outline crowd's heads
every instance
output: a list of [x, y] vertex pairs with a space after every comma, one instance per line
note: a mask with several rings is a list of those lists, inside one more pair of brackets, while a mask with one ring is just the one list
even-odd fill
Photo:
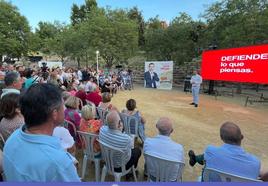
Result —
[[86, 120], [95, 119], [96, 115], [96, 108], [94, 104], [90, 105], [86, 105], [82, 107], [82, 111], [81, 112], [82, 118]]
[[235, 145], [239, 145], [240, 147], [243, 136], [240, 129], [237, 125], [232, 122], [228, 122], [230, 121], [223, 123], [220, 129], [220, 133], [221, 139], [222, 139], [224, 143]]
[[85, 91], [85, 85], [84, 84], [80, 84], [77, 89], [79, 91]]
[[4, 80], [6, 86], [9, 87], [14, 88], [20, 90], [22, 88], [22, 84], [23, 82], [19, 74], [20, 73], [14, 72], [9, 72], [7, 73], [6, 74]]
[[134, 111], [136, 107], [136, 101], [133, 99], [129, 99], [126, 103], [126, 108], [130, 111]]
[[69, 92], [65, 91], [64, 92], [63, 90], [62, 95], [64, 102], [71, 96]]
[[7, 119], [11, 119], [15, 117], [19, 112], [19, 94], [11, 93], [9, 93], [1, 98], [0, 103], [0, 116], [5, 118]]
[[170, 135], [173, 131], [172, 122], [169, 118], [163, 117], [159, 119], [156, 125], [156, 127], [158, 130], [160, 135], [169, 136], [170, 136]]
[[111, 97], [110, 93], [106, 92], [105, 91], [102, 95], [102, 102], [105, 103], [111, 102]]
[[23, 93], [20, 99], [20, 103], [21, 113], [23, 114], [27, 128], [38, 126], [47, 123], [51, 124], [54, 127], [64, 122], [64, 106], [60, 90], [54, 85], [50, 84], [34, 84], [28, 89]]
[[106, 118], [107, 120], [107, 124], [110, 129], [116, 130], [120, 130], [122, 127], [122, 123], [119, 115], [118, 112], [114, 111], [110, 111], [112, 112], [109, 112]]
[[80, 100], [80, 99], [74, 96], [70, 96], [70, 98], [69, 96], [65, 102], [66, 109], [67, 108], [74, 109], [78, 109], [79, 108]]
[[32, 77], [33, 71], [32, 69], [28, 68], [26, 68], [24, 74], [27, 79]]

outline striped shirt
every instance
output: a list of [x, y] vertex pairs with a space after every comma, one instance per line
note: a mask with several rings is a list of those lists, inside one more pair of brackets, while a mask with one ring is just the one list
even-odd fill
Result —
[[130, 136], [121, 132], [122, 131], [117, 130], [113, 130], [108, 128], [108, 126], [102, 126], [100, 130], [99, 137], [100, 141], [101, 141], [111, 146], [119, 149], [123, 151], [123, 155], [122, 153], [119, 153], [115, 154], [114, 161], [114, 167], [117, 168], [121, 167], [121, 161], [122, 155], [124, 160], [125, 165], [130, 159], [131, 155], [131, 147], [132, 141]]

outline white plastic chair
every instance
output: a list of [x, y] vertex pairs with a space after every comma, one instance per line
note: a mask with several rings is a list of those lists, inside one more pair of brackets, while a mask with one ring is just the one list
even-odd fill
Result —
[[98, 137], [98, 135], [91, 133], [84, 132], [80, 131], [77, 131], [77, 133], [81, 140], [81, 142], [84, 142], [85, 148], [83, 151], [84, 154], [82, 168], [82, 178], [81, 176], [82, 180], [85, 176], [87, 165], [88, 160], [93, 161], [94, 161], [95, 165], [95, 176], [97, 183], [100, 179], [100, 163], [101, 157], [96, 157], [97, 154], [94, 153], [94, 149], [93, 146], [95, 141]]
[[203, 181], [206, 182], [214, 181], [221, 182], [261, 182], [261, 180], [253, 179], [240, 176], [236, 175], [235, 175], [221, 171], [211, 168], [205, 168], [203, 172]]
[[121, 119], [123, 123], [123, 128], [125, 133], [133, 136], [134, 137], [139, 137], [138, 131], [139, 121], [136, 117], [128, 115], [128, 114], [123, 113], [119, 113]]
[[[137, 183], [137, 178], [136, 176], [134, 164], [131, 168], [130, 167], [127, 171], [125, 167], [127, 162], [124, 162], [124, 155], [123, 157], [124, 152], [121, 150], [117, 148], [111, 146], [103, 142], [99, 141], [101, 147], [101, 151], [103, 159], [105, 160], [105, 164], [102, 170], [101, 181], [104, 182], [106, 177], [107, 173], [114, 176], [116, 182], [120, 182], [122, 176], [124, 176], [130, 172], [131, 170], [133, 173], [134, 179]], [[120, 169], [121, 167], [121, 172], [115, 172], [114, 169], [114, 160], [120, 158], [121, 164]], [[120, 154], [120, 156], [117, 155]]]
[[107, 124], [106, 119], [106, 117], [108, 113], [108, 111], [99, 107], [96, 107], [98, 115], [104, 126], [105, 125]]
[[148, 181], [165, 182], [177, 181], [180, 182], [182, 181], [182, 176], [185, 164], [181, 162], [178, 162], [172, 161], [157, 157], [144, 153], [145, 160], [148, 177]]

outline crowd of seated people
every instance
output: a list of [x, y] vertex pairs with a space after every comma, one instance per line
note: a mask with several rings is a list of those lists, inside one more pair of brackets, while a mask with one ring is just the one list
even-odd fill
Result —
[[[0, 132], [6, 141], [3, 151], [0, 151], [0, 156], [3, 160], [3, 170], [7, 181], [81, 181], [78, 175], [76, 166], [78, 162], [75, 156], [78, 148], [85, 148], [76, 144], [81, 143], [73, 130], [63, 125], [66, 120], [74, 124], [75, 130], [92, 133], [99, 135], [99, 140], [111, 146], [122, 150], [124, 162], [127, 170], [132, 166], [136, 167], [143, 152], [167, 160], [184, 163], [184, 149], [183, 144], [179, 144], [170, 139], [173, 131], [173, 121], [168, 118], [160, 118], [156, 124], [158, 135], [150, 138], [146, 136], [145, 126], [146, 122], [145, 118], [137, 108], [136, 100], [130, 99], [126, 101], [126, 108], [121, 112], [131, 116], [136, 117], [138, 121], [139, 136], [142, 142], [141, 146], [136, 146], [133, 138], [124, 132], [124, 126], [116, 106], [111, 102], [113, 92], [103, 90], [95, 80], [96, 71], [92, 71], [65, 69], [56, 68], [48, 73], [46, 78], [37, 76], [38, 70], [31, 71], [27, 68], [27, 77], [23, 77], [22, 69], [18, 72], [9, 65], [6, 71], [0, 71], [5, 73], [4, 79], [5, 87], [2, 91], [0, 103]], [[224, 144], [219, 147], [209, 145], [203, 154], [197, 155], [191, 149], [188, 153], [190, 166], [194, 166], [196, 162], [209, 168], [214, 168], [232, 174], [249, 178], [267, 181], [268, 172], [260, 172], [261, 163], [259, 158], [246, 152], [241, 146], [243, 136], [239, 127], [231, 122], [225, 122], [220, 129], [220, 137]], [[97, 106], [108, 112], [105, 124], [100, 120], [97, 111]], [[111, 80], [117, 87], [118, 92], [123, 80], [114, 75]], [[99, 142], [94, 140], [94, 153], [101, 155], [101, 150]], [[121, 172], [119, 159], [114, 159], [114, 168], [116, 172]], [[216, 176], [212, 181], [219, 180]]]

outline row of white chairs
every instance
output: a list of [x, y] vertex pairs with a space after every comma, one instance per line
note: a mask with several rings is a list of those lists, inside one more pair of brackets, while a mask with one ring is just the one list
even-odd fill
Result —
[[[85, 147], [83, 151], [84, 154], [82, 168], [82, 178], [84, 179], [87, 167], [88, 161], [93, 161], [95, 164], [95, 178], [97, 182], [100, 181], [100, 162], [102, 159], [106, 162], [102, 170], [101, 181], [105, 181], [105, 178], [108, 173], [114, 176], [116, 183], [120, 181], [122, 176], [127, 174], [132, 171], [134, 176], [134, 180], [137, 181], [137, 177], [136, 175], [134, 165], [128, 170], [125, 169], [125, 164], [122, 158], [121, 161], [121, 172], [114, 172], [114, 166], [113, 157], [116, 152], [124, 153], [121, 150], [110, 146], [98, 140], [98, 135], [80, 131], [76, 131], [81, 140], [83, 140], [84, 146]], [[167, 160], [144, 153], [145, 160], [148, 177], [148, 181], [166, 182], [171, 181], [182, 181], [182, 176], [184, 168], [184, 163], [180, 162], [175, 162]], [[209, 168], [205, 168], [202, 175], [203, 179], [202, 181], [207, 182], [211, 181], [211, 177], [213, 178], [217, 177], [217, 181], [226, 182], [261, 182], [260, 180], [247, 178], [232, 174], [220, 171], [216, 169]], [[101, 148], [101, 156], [94, 153], [93, 146], [95, 140], [99, 141]], [[1, 147], [2, 152], [5, 142], [4, 137], [0, 133]], [[5, 180], [4, 172], [1, 172], [2, 176]]]
[[[105, 161], [105, 165], [103, 167], [101, 177], [101, 182], [105, 181], [107, 173], [114, 176], [116, 182], [120, 181], [122, 176], [127, 174], [132, 171], [134, 176], [134, 180], [137, 181], [137, 177], [136, 175], [134, 165], [128, 170], [125, 169], [125, 165], [124, 160], [122, 155], [121, 163], [121, 167], [122, 172], [115, 172], [113, 158], [116, 153], [123, 153], [120, 149], [110, 146], [99, 140], [98, 139], [98, 135], [84, 132], [78, 131], [78, 135], [82, 138], [85, 144], [84, 155], [82, 167], [82, 178], [86, 177], [85, 176], [87, 165], [88, 160], [95, 162], [95, 177], [96, 181], [100, 181], [100, 161], [103, 160]], [[184, 168], [185, 164], [181, 162], [176, 162], [153, 156], [149, 154], [144, 153], [144, 155], [148, 177], [148, 181], [164, 182], [175, 181], [181, 182]], [[260, 182], [260, 180], [251, 179], [235, 175], [210, 168], [205, 168], [203, 172], [203, 180], [201, 181], [207, 182], [212, 181], [211, 177], [215, 178], [215, 176], [218, 178], [217, 181], [226, 182]], [[93, 145], [95, 140], [99, 141], [101, 148], [101, 156], [94, 153], [93, 149]]]

